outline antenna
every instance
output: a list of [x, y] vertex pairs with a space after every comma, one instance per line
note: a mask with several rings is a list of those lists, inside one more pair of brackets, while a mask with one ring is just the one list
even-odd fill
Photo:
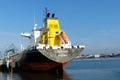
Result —
[[46, 24], [46, 20], [50, 15], [51, 14], [47, 12], [49, 11], [47, 7], [44, 8], [46, 9], [42, 12], [44, 12], [44, 16], [45, 16], [43, 20], [44, 26]]
[[35, 7], [34, 10], [34, 25], [36, 21], [35, 20]]
[[45, 15], [47, 15], [49, 10], [48, 9], [46, 6], [45, 11]]
[[44, 11], [43, 11], [45, 14], [45, 18], [46, 18], [51, 14], [47, 12], [49, 11], [47, 7], [46, 6]]

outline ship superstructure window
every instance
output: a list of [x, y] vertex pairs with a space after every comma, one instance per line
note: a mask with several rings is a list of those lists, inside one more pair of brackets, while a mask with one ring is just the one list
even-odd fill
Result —
[[58, 29], [58, 25], [56, 23], [54, 26], [55, 29]]
[[53, 28], [53, 24], [49, 24], [49, 27], [52, 28]]
[[58, 29], [58, 25], [57, 24], [53, 25], [54, 24], [49, 24], [49, 27], [53, 29], [54, 27], [54, 29]]

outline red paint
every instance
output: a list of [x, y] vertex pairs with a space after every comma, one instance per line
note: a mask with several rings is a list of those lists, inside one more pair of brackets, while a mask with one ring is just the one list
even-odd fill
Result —
[[53, 69], [61, 65], [62, 63], [62, 67], [63, 67], [69, 62], [60, 63], [52, 62], [39, 62], [41, 63], [37, 62], [32, 62], [28, 63], [25, 63], [21, 65], [22, 69], [27, 70], [33, 70], [46, 71]]

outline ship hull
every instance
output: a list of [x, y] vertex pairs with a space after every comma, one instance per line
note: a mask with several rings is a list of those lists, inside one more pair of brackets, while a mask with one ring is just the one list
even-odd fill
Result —
[[16, 68], [18, 68], [19, 70], [34, 71], [48, 71], [53, 70], [59, 68], [63, 69], [63, 68], [69, 61], [61, 63], [57, 62], [54, 61], [50, 59], [43, 55], [42, 54], [42, 53], [37, 50], [27, 50], [29, 51], [25, 51], [21, 53], [19, 54], [21, 55], [16, 56], [16, 59], [20, 59], [15, 61], [16, 66], [15, 64]]
[[52, 71], [57, 70], [62, 71], [65, 65], [67, 65], [67, 63], [68, 63], [74, 58], [78, 56], [79, 54], [83, 49], [84, 48], [80, 48], [64, 49], [43, 49], [32, 48], [25, 50], [20, 53], [17, 55], [16, 55], [13, 57], [15, 66], [13, 67], [14, 66], [9, 66], [15, 68], [15, 70], [23, 71], [27, 70], [25, 71]]

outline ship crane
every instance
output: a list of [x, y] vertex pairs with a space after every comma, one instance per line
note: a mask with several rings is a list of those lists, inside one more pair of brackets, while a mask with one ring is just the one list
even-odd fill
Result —
[[16, 54], [16, 53], [18, 50], [16, 46], [12, 43], [9, 47], [7, 50], [6, 48], [5, 55], [8, 59], [9, 58], [15, 54]]

